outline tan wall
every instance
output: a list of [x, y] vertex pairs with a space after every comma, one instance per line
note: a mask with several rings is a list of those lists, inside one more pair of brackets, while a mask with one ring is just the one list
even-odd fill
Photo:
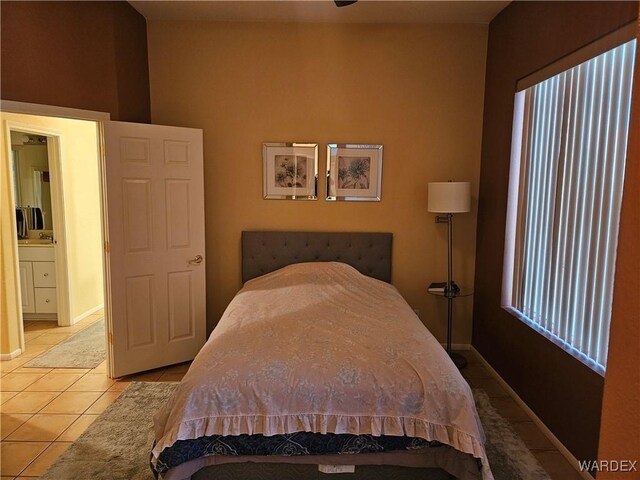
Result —
[[[153, 122], [202, 128], [204, 132], [206, 211], [208, 322], [211, 329], [241, 284], [240, 233], [243, 229], [330, 231], [388, 231], [394, 233], [393, 282], [441, 342], [446, 338], [446, 303], [425, 293], [428, 283], [446, 278], [446, 226], [434, 224], [434, 215], [427, 212], [427, 182], [452, 179], [471, 181], [474, 193], [478, 186], [487, 27], [480, 25], [423, 26], [168, 22], [149, 20], [148, 39]], [[262, 142], [311, 141], [320, 143], [320, 171], [324, 171], [327, 142], [384, 144], [382, 203], [331, 203], [324, 201], [325, 181], [320, 175], [318, 201], [300, 202], [262, 199]], [[476, 212], [475, 199], [472, 213], [455, 216], [455, 279], [470, 286], [474, 279]], [[471, 298], [456, 301], [454, 343], [470, 343], [471, 332]]]
[[[599, 460], [634, 460], [640, 462], [640, 368], [638, 364], [638, 354], [640, 347], [640, 254], [637, 241], [640, 236], [640, 150], [640, 64], [637, 51], [636, 58], [628, 156], [626, 162], [625, 182], [616, 263], [616, 279], [612, 314], [607, 372], [605, 377], [600, 442], [598, 456]], [[640, 479], [640, 467], [636, 466], [636, 472], [600, 472], [597, 479]], [[638, 42], [640, 42], [640, 23], [638, 23]]]
[[[39, 117], [1, 112], [2, 121], [16, 122], [22, 125], [59, 132], [61, 139], [62, 181], [64, 192], [68, 273], [71, 320], [103, 303], [103, 279], [98, 160], [97, 152], [98, 144], [96, 123], [48, 117]], [[13, 335], [11, 325], [16, 324], [17, 311], [13, 310], [2, 316], [2, 331], [3, 335], [2, 354], [16, 350], [17, 336]], [[8, 245], [7, 236], [15, 234], [15, 228], [5, 230], [3, 221], [2, 240], [3, 249], [3, 284], [6, 278], [8, 284], [14, 276], [15, 263], [12, 259], [14, 251]], [[13, 215], [9, 201], [5, 202], [3, 192], [3, 201], [0, 206], [2, 219]], [[3, 302], [11, 303], [16, 297], [12, 286], [8, 285], [8, 289], [2, 293]], [[3, 169], [7, 163], [7, 149], [2, 148]], [[9, 334], [10, 341], [6, 346], [4, 342], [5, 332]]]

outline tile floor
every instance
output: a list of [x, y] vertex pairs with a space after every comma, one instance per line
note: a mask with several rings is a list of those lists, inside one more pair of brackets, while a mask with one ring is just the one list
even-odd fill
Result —
[[461, 352], [469, 361], [469, 365], [461, 371], [464, 377], [473, 388], [479, 388], [485, 391], [490, 398], [492, 404], [503, 417], [507, 419], [523, 441], [547, 472], [552, 480], [579, 480], [583, 478], [576, 470], [554, 446], [525, 412], [509, 395], [491, 373], [471, 351]]
[[[188, 363], [151, 371], [113, 381], [107, 377], [105, 362], [93, 369], [38, 369], [22, 367], [25, 362], [101, 318], [101, 314], [96, 314], [71, 327], [59, 327], [53, 322], [29, 322], [25, 323], [26, 353], [13, 360], [0, 362], [0, 424], [1, 428], [0, 455], [0, 480], [37, 479], [59, 455], [115, 400], [131, 381], [148, 381], [175, 382], [180, 380], [188, 368]], [[473, 388], [482, 388], [490, 397], [493, 405], [509, 420], [522, 439], [554, 480], [578, 480], [582, 478], [556, 449], [481, 363], [471, 352], [462, 352], [469, 359], [469, 366], [461, 371]]]
[[101, 318], [102, 314], [94, 314], [72, 327], [57, 327], [56, 322], [34, 321], [25, 323], [26, 353], [14, 359], [0, 362], [0, 480], [19, 479], [36, 479], [46, 471], [49, 466], [121, 393], [131, 381], [150, 381], [175, 382], [180, 380], [188, 368], [188, 363], [151, 371], [113, 381], [107, 377], [105, 362], [93, 369], [70, 369], [26, 368], [23, 364], [48, 349]]

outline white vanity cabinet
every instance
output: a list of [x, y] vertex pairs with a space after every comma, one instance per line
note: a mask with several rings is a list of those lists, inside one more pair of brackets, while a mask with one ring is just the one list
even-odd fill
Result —
[[33, 283], [33, 275], [32, 262], [20, 261], [19, 266], [20, 282], [22, 301], [22, 309], [23, 313], [35, 313], [35, 295]]
[[48, 314], [57, 314], [57, 307], [55, 269], [55, 261], [53, 245], [49, 246], [19, 246], [20, 273], [23, 313]]

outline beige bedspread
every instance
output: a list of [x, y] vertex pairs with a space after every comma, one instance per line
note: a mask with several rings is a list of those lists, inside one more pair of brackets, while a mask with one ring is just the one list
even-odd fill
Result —
[[295, 264], [247, 282], [227, 308], [221, 320], [169, 401], [154, 417], [156, 443], [151, 461], [155, 463], [161, 451], [176, 441], [210, 435], [264, 434], [269, 435], [298, 432], [405, 435], [439, 441], [482, 460], [484, 480], [492, 479], [484, 448], [484, 436], [470, 389], [446, 353], [393, 286], [365, 276], [346, 264], [332, 262]]

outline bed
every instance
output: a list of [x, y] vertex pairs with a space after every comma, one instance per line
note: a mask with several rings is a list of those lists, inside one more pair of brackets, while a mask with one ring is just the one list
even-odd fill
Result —
[[492, 480], [484, 446], [484, 436], [469, 387], [442, 348], [391, 284], [391, 233], [242, 232], [243, 288], [238, 292], [167, 404], [154, 416], [155, 440], [150, 459], [155, 476], [165, 480], [237, 478], [247, 479], [328, 478], [327, 470], [356, 469], [354, 473], [341, 473], [338, 478], [400, 478]]

